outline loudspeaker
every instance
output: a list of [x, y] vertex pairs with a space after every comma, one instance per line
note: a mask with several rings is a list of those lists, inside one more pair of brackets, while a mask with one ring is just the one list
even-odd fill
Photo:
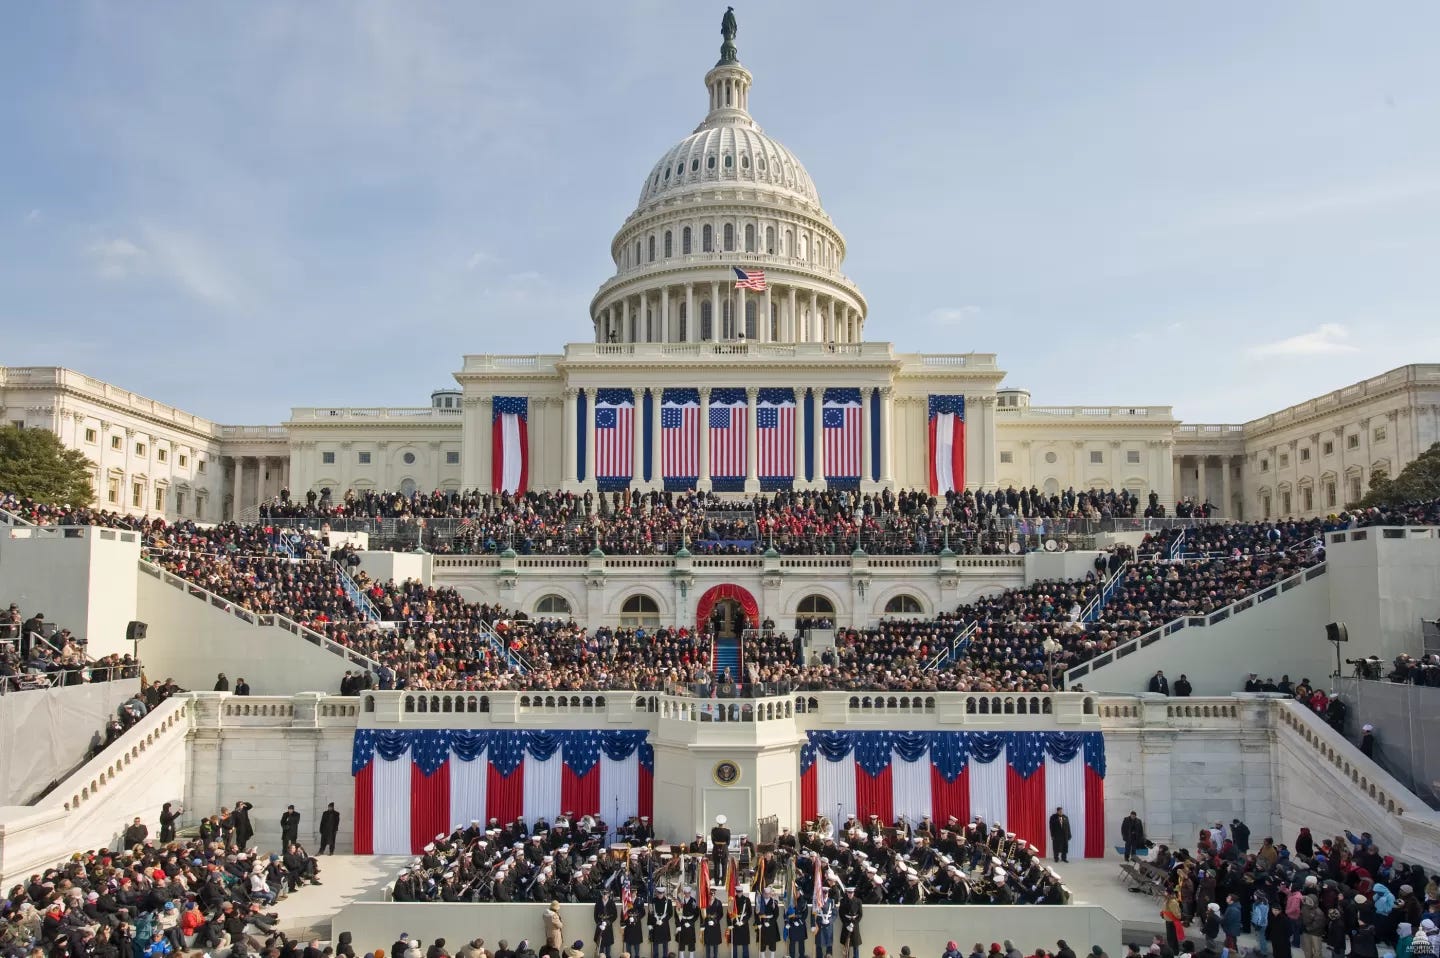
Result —
[[126, 641], [138, 641], [146, 638], [148, 628], [147, 623], [138, 621], [130, 621], [127, 626], [126, 635]]
[[1345, 622], [1333, 622], [1326, 625], [1327, 640], [1335, 643], [1344, 642], [1348, 642], [1348, 628]]

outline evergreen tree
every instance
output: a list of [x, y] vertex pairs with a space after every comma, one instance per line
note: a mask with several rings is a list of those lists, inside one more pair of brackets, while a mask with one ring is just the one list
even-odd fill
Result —
[[94, 500], [90, 472], [92, 464], [80, 451], [65, 448], [54, 433], [41, 429], [24, 429], [11, 425], [0, 427], [0, 491], [30, 498], [47, 505], [87, 506]]

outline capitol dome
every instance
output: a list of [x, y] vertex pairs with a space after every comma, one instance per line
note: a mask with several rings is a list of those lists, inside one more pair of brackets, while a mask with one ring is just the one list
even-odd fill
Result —
[[707, 113], [692, 133], [667, 150], [646, 176], [636, 207], [615, 235], [610, 251], [617, 271], [592, 298], [591, 316], [596, 342], [681, 344], [743, 341], [763, 343], [860, 343], [867, 306], [858, 288], [842, 272], [846, 242], [822, 207], [815, 183], [797, 156], [763, 131], [748, 111], [752, 74], [739, 62], [734, 45], [727, 38], [719, 62], [706, 73]]

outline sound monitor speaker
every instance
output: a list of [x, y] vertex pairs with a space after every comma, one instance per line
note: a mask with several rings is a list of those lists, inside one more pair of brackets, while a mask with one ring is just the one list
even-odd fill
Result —
[[127, 626], [126, 636], [127, 641], [138, 641], [146, 638], [148, 628], [147, 623], [139, 621], [130, 621]]
[[1345, 622], [1333, 622], [1326, 625], [1327, 640], [1333, 642], [1348, 642], [1348, 628]]

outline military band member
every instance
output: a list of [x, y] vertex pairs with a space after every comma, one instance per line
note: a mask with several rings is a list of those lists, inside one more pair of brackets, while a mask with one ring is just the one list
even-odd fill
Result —
[[716, 816], [716, 823], [711, 832], [712, 873], [718, 878], [723, 878], [728, 861], [731, 832], [727, 825], [727, 818], [724, 814]]
[[732, 947], [732, 958], [750, 958], [751, 925], [754, 917], [754, 904], [744, 891], [737, 891], [732, 913], [729, 918], [729, 925]]
[[673, 915], [673, 905], [663, 893], [657, 892], [651, 906], [648, 921], [649, 937], [652, 947], [652, 958], [669, 958], [669, 946], [672, 939], [671, 926], [671, 919]]
[[719, 958], [719, 947], [723, 940], [724, 932], [725, 904], [723, 898], [723, 886], [712, 886], [711, 900], [704, 913], [703, 941], [705, 946], [704, 958]]
[[615, 926], [618, 916], [618, 911], [608, 889], [604, 889], [594, 907], [595, 939], [597, 954], [609, 958], [615, 939]]
[[785, 934], [788, 944], [788, 958], [806, 958], [806, 942], [808, 938], [810, 923], [809, 910], [798, 897], [787, 913], [785, 919]]
[[761, 888], [756, 908], [757, 930], [762, 958], [775, 958], [775, 951], [780, 940], [782, 915], [779, 903], [772, 893], [772, 889]]
[[639, 955], [644, 938], [646, 910], [643, 904], [637, 900], [625, 913], [623, 920], [623, 927], [622, 938], [625, 949], [630, 955]]
[[846, 895], [838, 907], [838, 917], [841, 924], [840, 942], [843, 949], [848, 949], [849, 958], [860, 958], [860, 946], [863, 942], [861, 934], [861, 924], [863, 916], [863, 905], [857, 896], [855, 886], [846, 889]]
[[684, 900], [676, 911], [676, 928], [675, 935], [679, 958], [695, 958], [698, 928], [701, 918], [701, 911], [691, 889], [686, 888]]
[[822, 903], [817, 903], [814, 909], [816, 954], [818, 958], [830, 958], [833, 946], [834, 924], [836, 916], [836, 898], [843, 894], [839, 885], [833, 885]]

